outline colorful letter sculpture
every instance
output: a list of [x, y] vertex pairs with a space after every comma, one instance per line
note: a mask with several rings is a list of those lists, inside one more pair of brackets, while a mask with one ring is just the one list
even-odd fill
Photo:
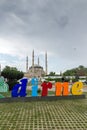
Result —
[[5, 83], [4, 78], [5, 77], [0, 77], [0, 92], [7, 92], [9, 87], [7, 83]]
[[18, 96], [23, 97], [24, 97], [28, 94], [26, 94], [26, 89], [28, 80], [29, 79], [25, 78], [19, 81], [22, 83], [17, 84], [13, 87], [11, 95], [13, 96], [11, 97], [20, 97]]
[[32, 78], [31, 82], [32, 88], [32, 96], [38, 96], [38, 92], [37, 94], [38, 88], [38, 79], [36, 78]]
[[75, 82], [72, 87], [72, 94], [75, 95], [82, 95], [83, 91], [82, 93], [83, 86], [83, 83], [81, 82]]
[[[82, 95], [83, 91], [83, 83], [81, 82], [76, 82], [72, 85], [71, 90], [70, 92], [69, 85], [69, 83], [67, 82], [62, 82], [64, 83], [58, 82], [56, 82], [55, 85], [55, 95], [58, 96], [68, 96], [70, 93], [71, 92], [73, 96], [74, 95]], [[19, 81], [21, 82], [13, 86], [13, 88], [11, 92], [11, 96], [14, 97], [25, 97], [27, 95], [26, 90], [27, 85], [28, 81], [28, 78], [24, 78]], [[32, 90], [32, 94], [30, 94], [34, 97], [38, 96], [38, 79], [34, 77], [34, 78], [31, 79]], [[52, 84], [51, 82], [47, 82], [45, 81], [41, 84], [42, 90], [41, 96], [47, 96], [48, 94], [48, 89], [51, 89], [52, 88]], [[7, 83], [6, 84], [3, 77], [0, 77], [0, 92], [7, 92], [9, 87]], [[0, 98], [3, 98], [4, 96], [0, 94]]]
[[41, 84], [42, 88], [42, 92], [41, 96], [47, 96], [48, 92], [48, 88], [51, 89], [52, 87], [52, 83], [48, 82], [45, 82], [45, 81]]
[[66, 96], [70, 93], [69, 92], [68, 88], [69, 90], [68, 86], [68, 82], [60, 83], [62, 82], [57, 82], [55, 83], [56, 91], [56, 96], [61, 96], [62, 95]]
[[[4, 78], [5, 77], [0, 77], [0, 92], [8, 92], [8, 89], [9, 87], [7, 83], [5, 83]], [[1, 94], [0, 93], [0, 98], [4, 98], [5, 97]]]

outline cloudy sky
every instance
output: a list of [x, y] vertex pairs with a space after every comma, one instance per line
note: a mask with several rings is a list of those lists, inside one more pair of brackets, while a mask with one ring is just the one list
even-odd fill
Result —
[[83, 65], [87, 68], [87, 0], [0, 0], [0, 64], [2, 65], [2, 69], [7, 65], [17, 67], [19, 70], [26, 71], [26, 57], [28, 54], [29, 60], [29, 66], [31, 66], [31, 61], [32, 51], [34, 48], [35, 54], [35, 63], [37, 63], [37, 59], [39, 55], [40, 60], [40, 64], [44, 67], [45, 65], [44, 61], [44, 57], [46, 50], [48, 53], [48, 72], [53, 71], [58, 72], [80, 66], [78, 65]]

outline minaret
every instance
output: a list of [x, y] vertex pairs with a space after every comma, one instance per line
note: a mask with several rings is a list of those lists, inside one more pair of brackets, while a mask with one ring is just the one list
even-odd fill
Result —
[[38, 67], [39, 65], [39, 56], [38, 58]]
[[32, 56], [32, 71], [34, 77], [34, 51], [33, 49]]
[[45, 54], [45, 73], [47, 76], [48, 71], [47, 73], [48, 70], [47, 69], [47, 51]]
[[28, 72], [28, 55], [26, 58], [26, 72]]
[[32, 56], [32, 68], [34, 65], [34, 51], [33, 49]]

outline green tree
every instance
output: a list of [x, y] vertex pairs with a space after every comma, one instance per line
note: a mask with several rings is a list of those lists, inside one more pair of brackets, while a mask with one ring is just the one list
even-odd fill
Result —
[[49, 76], [55, 76], [55, 72], [51, 72], [50, 71]]
[[9, 90], [11, 90], [13, 86], [17, 83], [17, 80], [21, 79], [24, 75], [25, 74], [21, 71], [18, 71], [17, 68], [13, 67], [6, 66], [2, 71], [1, 74], [3, 76], [5, 76], [3, 77], [7, 79], [7, 82], [9, 86]]
[[79, 67], [68, 70], [67, 70], [62, 74], [65, 76], [77, 76], [75, 77], [80, 76], [86, 76], [87, 74], [87, 68], [81, 65]]

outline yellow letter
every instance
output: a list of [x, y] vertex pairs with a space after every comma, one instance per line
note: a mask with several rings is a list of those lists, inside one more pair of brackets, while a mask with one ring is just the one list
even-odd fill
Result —
[[82, 92], [83, 84], [82, 82], [75, 82], [72, 87], [72, 94], [75, 95], [82, 95], [83, 91]]

